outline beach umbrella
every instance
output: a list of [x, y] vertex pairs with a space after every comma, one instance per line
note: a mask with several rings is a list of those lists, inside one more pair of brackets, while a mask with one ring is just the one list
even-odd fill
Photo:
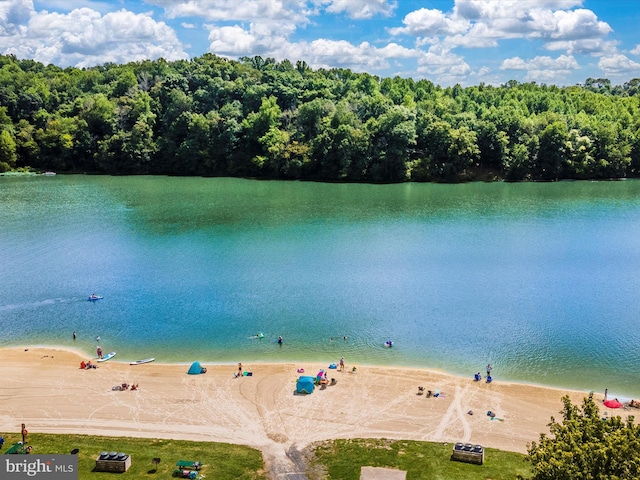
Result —
[[614, 400], [608, 400], [603, 402], [605, 406], [609, 407], [610, 408], [622, 408], [624, 405], [616, 399]]

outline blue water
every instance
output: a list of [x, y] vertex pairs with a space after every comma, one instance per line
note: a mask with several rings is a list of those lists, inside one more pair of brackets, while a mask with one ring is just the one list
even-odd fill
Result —
[[[152, 356], [163, 362], [337, 361], [343, 355], [349, 363], [425, 367], [471, 377], [492, 362], [495, 379], [608, 392], [623, 397], [640, 397], [640, 328], [640, 182], [568, 182], [543, 184], [353, 185], [194, 178], [57, 176], [53, 177], [0, 177], [0, 346], [51, 345], [74, 347], [94, 355], [97, 334], [104, 352], [115, 350], [123, 362]], [[93, 291], [105, 297], [97, 302], [85, 301]], [[394, 349], [382, 347], [387, 339], [394, 340]], [[286, 339], [282, 347], [274, 343], [279, 334]], [[264, 339], [252, 338], [261, 331]]]

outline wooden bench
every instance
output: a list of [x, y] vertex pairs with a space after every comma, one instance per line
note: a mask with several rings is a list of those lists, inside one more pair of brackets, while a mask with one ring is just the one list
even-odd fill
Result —
[[453, 460], [481, 465], [484, 463], [484, 448], [479, 445], [456, 443], [453, 448], [453, 451], [451, 459]]

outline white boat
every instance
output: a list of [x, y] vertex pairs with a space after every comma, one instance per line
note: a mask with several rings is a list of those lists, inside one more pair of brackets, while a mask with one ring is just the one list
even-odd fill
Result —
[[56, 174], [56, 173], [51, 171], [47, 171], [42, 175], [47, 176], [55, 176]]
[[91, 294], [87, 299], [89, 301], [95, 301], [103, 299], [103, 297], [95, 294]]

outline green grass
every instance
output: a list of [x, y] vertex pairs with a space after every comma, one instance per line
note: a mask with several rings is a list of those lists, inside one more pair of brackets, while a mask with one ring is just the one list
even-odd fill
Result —
[[453, 444], [448, 444], [412, 441], [394, 441], [382, 439], [355, 439], [351, 440], [336, 440], [324, 442], [316, 446], [311, 471], [325, 471], [328, 479], [351, 480], [359, 480], [362, 466], [397, 468], [407, 472], [406, 480], [452, 480], [491, 480], [526, 478], [531, 478], [532, 473], [531, 465], [522, 454], [501, 451], [493, 449], [485, 449], [485, 461], [483, 465], [469, 464], [451, 460]]
[[[29, 433], [27, 444], [33, 446], [32, 454], [68, 454], [74, 449], [79, 449], [78, 458], [79, 480], [111, 480], [124, 477], [132, 479], [171, 479], [177, 460], [199, 461], [204, 464], [200, 471], [206, 480], [221, 479], [262, 480], [266, 479], [261, 452], [250, 447], [220, 443], [198, 442], [120, 437], [108, 437], [81, 435], [60, 435]], [[125, 474], [102, 472], [94, 472], [96, 459], [102, 451], [128, 453], [131, 457], [131, 466]], [[21, 436], [17, 435], [5, 435], [5, 442], [2, 452], [6, 451], [15, 443], [21, 440]], [[152, 458], [161, 458], [156, 472]]]
[[[221, 443], [79, 435], [59, 435], [30, 433], [27, 444], [33, 446], [33, 454], [68, 454], [74, 449], [78, 449], [79, 480], [96, 480], [120, 478], [156, 480], [172, 478], [177, 460], [198, 461], [204, 464], [200, 472], [205, 480], [266, 480], [267, 476], [260, 451], [244, 446]], [[395, 441], [383, 439], [328, 440], [314, 445], [309, 470], [309, 478], [316, 479], [359, 480], [361, 467], [366, 466], [396, 468], [407, 472], [407, 480], [503, 480], [514, 480], [520, 478], [532, 478], [531, 464], [521, 454], [485, 448], [485, 463], [481, 465], [468, 464], [451, 460], [452, 444], [409, 441]], [[102, 451], [124, 452], [131, 455], [132, 463], [128, 471], [123, 474], [94, 471], [96, 459]], [[5, 436], [4, 452], [22, 438], [18, 434]], [[157, 469], [152, 459], [157, 457], [161, 459]]]

